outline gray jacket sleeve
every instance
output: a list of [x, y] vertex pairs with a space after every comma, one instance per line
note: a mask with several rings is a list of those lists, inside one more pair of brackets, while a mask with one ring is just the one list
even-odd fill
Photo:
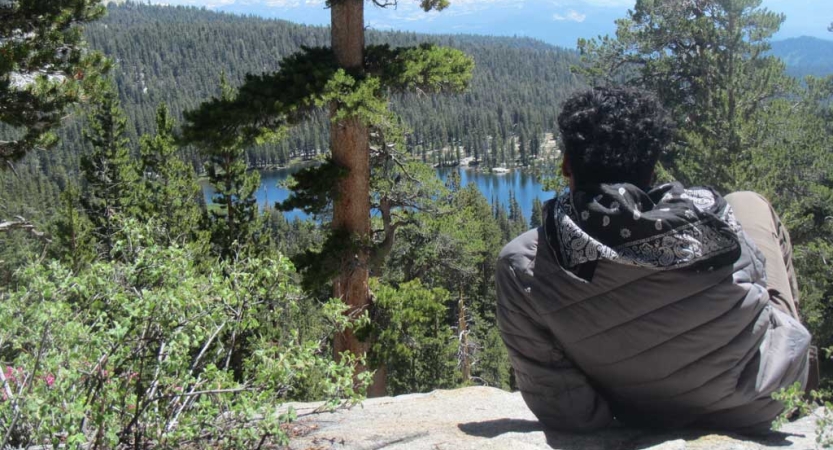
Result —
[[539, 321], [526, 293], [511, 264], [507, 259], [502, 258], [498, 261], [496, 274], [497, 294], [497, 319], [502, 338], [507, 347], [518, 385], [527, 406], [547, 428], [574, 431], [590, 431], [607, 426], [612, 420], [610, 409], [604, 398], [590, 385], [586, 376], [566, 358], [557, 340]]

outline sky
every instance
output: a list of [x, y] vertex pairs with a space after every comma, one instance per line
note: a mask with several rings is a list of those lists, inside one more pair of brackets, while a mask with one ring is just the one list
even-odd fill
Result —
[[[367, 3], [365, 19], [368, 27], [379, 30], [402, 30], [431, 33], [459, 33], [533, 37], [552, 44], [573, 48], [578, 38], [588, 38], [611, 33], [615, 30], [614, 20], [623, 17], [634, 4], [634, 0], [451, 0], [451, 6], [442, 12], [425, 13], [418, 6], [418, 0], [399, 0], [398, 7], [382, 9]], [[199, 6], [220, 11], [249, 14], [315, 25], [329, 25], [329, 11], [324, 8], [324, 0], [149, 0], [158, 3]], [[833, 20], [833, 0], [763, 0], [763, 6], [773, 11], [784, 13], [787, 17], [775, 39], [803, 36], [811, 36], [833, 40], [833, 34], [826, 29]]]

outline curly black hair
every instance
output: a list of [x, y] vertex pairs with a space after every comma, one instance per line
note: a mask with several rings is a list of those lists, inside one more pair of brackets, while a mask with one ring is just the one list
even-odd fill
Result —
[[597, 87], [590, 90], [579, 93], [568, 99], [558, 117], [558, 124], [571, 171], [576, 184], [629, 183], [645, 189], [650, 183], [653, 172], [660, 155], [670, 143], [675, 132], [672, 120], [652, 94], [632, 88]]

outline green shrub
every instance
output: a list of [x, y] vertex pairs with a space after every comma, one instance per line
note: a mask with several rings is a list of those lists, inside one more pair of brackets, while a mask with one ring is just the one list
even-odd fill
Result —
[[119, 260], [95, 263], [77, 274], [57, 262], [33, 264], [18, 271], [11, 287], [0, 291], [0, 417], [0, 447], [37, 445], [97, 448], [134, 447], [177, 448], [191, 444], [197, 447], [217, 445], [223, 448], [255, 448], [264, 443], [287, 442], [280, 425], [292, 419], [292, 413], [278, 414], [277, 405], [294, 395], [296, 385], [327, 398], [330, 405], [358, 401], [367, 379], [353, 380], [353, 360], [346, 358], [335, 364], [327, 348], [328, 336], [343, 324], [341, 304], [331, 303], [313, 312], [300, 310], [304, 297], [292, 281], [293, 266], [284, 258], [252, 258], [220, 263], [207, 269], [197, 269], [198, 251], [189, 247], [159, 247], [153, 227], [129, 222], [116, 235], [114, 252]]

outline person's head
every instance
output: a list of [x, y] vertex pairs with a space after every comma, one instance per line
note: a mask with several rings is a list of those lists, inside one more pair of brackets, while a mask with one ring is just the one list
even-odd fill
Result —
[[631, 88], [597, 87], [591, 90], [579, 93], [567, 100], [558, 118], [558, 123], [565, 151], [563, 159], [562, 171], [565, 177], [569, 177], [571, 185], [606, 183], [630, 183], [642, 188], [650, 185], [655, 166], [661, 153], [670, 144], [674, 131], [673, 123], [656, 98], [647, 92]]

